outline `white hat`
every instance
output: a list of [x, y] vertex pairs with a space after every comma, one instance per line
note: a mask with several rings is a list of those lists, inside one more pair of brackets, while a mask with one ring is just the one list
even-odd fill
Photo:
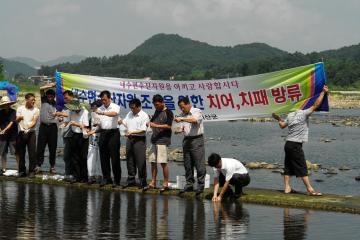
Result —
[[5, 107], [3, 106], [8, 106], [16, 103], [16, 101], [11, 101], [9, 97], [7, 96], [2, 96], [0, 100], [0, 108]]

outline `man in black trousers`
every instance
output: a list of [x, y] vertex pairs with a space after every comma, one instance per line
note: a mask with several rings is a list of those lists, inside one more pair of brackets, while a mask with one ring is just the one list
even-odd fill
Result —
[[126, 137], [127, 137], [126, 146], [126, 156], [128, 173], [127, 186], [134, 186], [136, 173], [138, 173], [138, 176], [141, 188], [145, 188], [147, 185], [146, 158], [146, 136], [147, 124], [150, 120], [148, 114], [144, 112], [141, 108], [141, 101], [135, 98], [130, 101], [129, 106], [131, 110], [126, 116], [122, 123], [126, 126], [127, 130]]
[[184, 97], [179, 100], [178, 104], [182, 112], [180, 116], [175, 118], [175, 122], [180, 123], [182, 133], [184, 134], [183, 145], [183, 153], [185, 172], [186, 180], [186, 184], [183, 190], [179, 191], [181, 193], [194, 191], [193, 186], [195, 181], [194, 176], [194, 167], [197, 171], [197, 175], [198, 189], [196, 190], [196, 194], [201, 194], [204, 190], [206, 171], [205, 163], [205, 159], [204, 136], [203, 138], [204, 128], [203, 123], [202, 114], [201, 110], [192, 106], [188, 97]]
[[[113, 186], [120, 186], [121, 175], [120, 154], [120, 133], [118, 127], [118, 119], [120, 111], [120, 107], [117, 105], [111, 102], [111, 95], [109, 91], [105, 90], [100, 93], [100, 97], [102, 101], [103, 105], [95, 111], [99, 115], [100, 123], [99, 150], [100, 155], [101, 167], [103, 176], [103, 180], [101, 186], [108, 184], [113, 184]], [[112, 181], [111, 176], [111, 168], [112, 166], [112, 170], [114, 178], [114, 182]], [[111, 160], [111, 167], [110, 166], [110, 158]]]
[[[58, 131], [57, 120], [55, 117], [56, 108], [55, 95], [55, 91], [49, 88], [55, 87], [55, 84], [50, 84], [40, 88], [41, 98], [40, 121], [37, 146], [37, 165], [36, 172], [41, 172], [41, 167], [44, 162], [44, 153], [47, 144], [49, 151], [50, 174], [56, 174], [55, 168], [56, 156], [57, 143]], [[46, 88], [48, 90], [45, 92]]]

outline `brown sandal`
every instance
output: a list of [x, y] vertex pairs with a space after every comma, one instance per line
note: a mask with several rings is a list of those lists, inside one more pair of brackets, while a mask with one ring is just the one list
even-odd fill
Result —
[[314, 191], [310, 192], [307, 192], [307, 195], [310, 196], [322, 196], [322, 193]]
[[148, 185], [147, 186], [143, 188], [143, 191], [151, 190], [152, 189], [156, 189], [156, 186], [150, 184]]
[[169, 187], [167, 186], [162, 186], [162, 188], [160, 190], [161, 193], [169, 190]]

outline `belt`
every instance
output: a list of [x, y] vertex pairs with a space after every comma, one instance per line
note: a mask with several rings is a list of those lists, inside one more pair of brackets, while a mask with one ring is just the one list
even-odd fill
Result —
[[203, 137], [203, 134], [199, 134], [201, 135], [191, 136], [185, 136], [184, 138], [185, 140], [190, 139], [195, 139]]
[[303, 143], [301, 142], [287, 141], [285, 141], [293, 144], [301, 145], [302, 147]]
[[119, 131], [118, 128], [114, 128], [116, 129], [102, 129], [99, 131], [100, 133], [107, 132], [112, 132]]
[[36, 131], [32, 129], [30, 130], [25, 132], [25, 131], [21, 130], [20, 129], [19, 134], [26, 134], [33, 133]]
[[58, 125], [56, 124], [58, 123], [47, 123], [41, 122], [41, 125], [48, 126]]
[[146, 136], [141, 136], [133, 135], [129, 135], [128, 138], [131, 139], [137, 140], [137, 139], [141, 140], [139, 139], [146, 139]]

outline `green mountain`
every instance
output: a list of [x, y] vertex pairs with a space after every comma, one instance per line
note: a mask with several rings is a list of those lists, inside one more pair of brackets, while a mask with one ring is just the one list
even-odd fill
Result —
[[86, 58], [85, 56], [77, 55], [73, 55], [69, 56], [66, 56], [57, 58], [52, 60], [46, 61], [39, 61], [32, 58], [24, 57], [18, 57], [8, 58], [8, 60], [24, 63], [36, 69], [41, 67], [42, 66], [51, 66], [63, 63], [77, 63], [85, 59]]
[[262, 58], [282, 56], [286, 54], [286, 52], [263, 43], [255, 43], [239, 45], [232, 47], [227, 47], [213, 46], [203, 42], [196, 41], [173, 34], [157, 34], [149, 39], [129, 53], [129, 55], [144, 56], [152, 57], [152, 61], [158, 62], [177, 63], [180, 61], [185, 61], [190, 63], [203, 65], [207, 63], [231, 63], [236, 62], [236, 63], [249, 61]]
[[4, 74], [6, 78], [12, 78], [16, 76], [14, 75], [21, 74], [27, 76], [35, 75], [37, 74], [37, 70], [34, 68], [33, 68], [26, 64], [19, 62], [6, 59], [0, 57], [0, 61], [3, 66], [3, 68]]
[[154, 79], [167, 79], [171, 78], [188, 80], [195, 79], [203, 79], [222, 78], [258, 74], [304, 65], [324, 61], [329, 86], [352, 89], [360, 89], [360, 44], [333, 50], [304, 54], [299, 52], [289, 53], [262, 43], [245, 44], [228, 47], [213, 46], [203, 42], [196, 41], [173, 34], [157, 34], [152, 37], [126, 55], [116, 55], [109, 57], [89, 57], [78, 63], [70, 63], [60, 64], [50, 67], [45, 65], [39, 70], [39, 74], [50, 75], [54, 74], [55, 69], [65, 72], [82, 74], [130, 78], [139, 78], [150, 77]]

